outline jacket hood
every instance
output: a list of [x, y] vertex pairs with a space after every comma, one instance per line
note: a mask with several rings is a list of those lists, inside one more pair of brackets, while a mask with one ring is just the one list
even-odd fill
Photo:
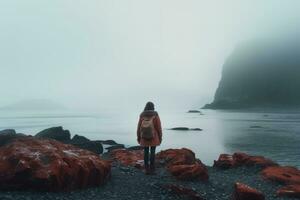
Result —
[[147, 117], [156, 116], [159, 114], [155, 111], [149, 110], [151, 111], [144, 111], [139, 115], [142, 117]]

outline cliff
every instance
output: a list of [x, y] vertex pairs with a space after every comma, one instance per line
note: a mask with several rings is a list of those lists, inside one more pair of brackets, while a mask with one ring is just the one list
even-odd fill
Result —
[[236, 109], [240, 108], [267, 107], [271, 108], [300, 107], [300, 95], [299, 91], [300, 87], [300, 43], [289, 40], [277, 42], [271, 41], [257, 41], [241, 45], [235, 49], [231, 55], [226, 61], [223, 67], [222, 77], [215, 94], [214, 101], [210, 104], [205, 105], [204, 108], [221, 109]]

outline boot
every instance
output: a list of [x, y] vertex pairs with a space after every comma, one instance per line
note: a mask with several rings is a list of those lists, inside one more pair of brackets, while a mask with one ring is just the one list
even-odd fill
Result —
[[144, 171], [144, 172], [146, 175], [150, 175], [151, 173], [150, 167], [149, 166], [145, 166]]
[[154, 164], [150, 165], [150, 166], [149, 170], [151, 175], [155, 175], [156, 174], [155, 169], [155, 165]]

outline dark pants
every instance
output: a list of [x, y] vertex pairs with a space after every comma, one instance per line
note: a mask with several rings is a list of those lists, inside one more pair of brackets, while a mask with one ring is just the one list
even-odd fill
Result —
[[[155, 154], [156, 146], [153, 146], [149, 147], [144, 147], [144, 163], [146, 168], [149, 168], [149, 152], [150, 154], [150, 168], [154, 168], [155, 166]], [[150, 149], [150, 153], [149, 151]]]

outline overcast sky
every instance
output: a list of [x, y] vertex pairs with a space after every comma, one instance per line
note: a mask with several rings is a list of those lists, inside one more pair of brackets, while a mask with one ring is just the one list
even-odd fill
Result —
[[216, 88], [220, 79], [223, 62], [238, 43], [264, 35], [272, 35], [282, 30], [293, 28], [300, 19], [299, 9], [300, 1], [294, 0], [189, 0], [28, 0], [1, 0], [0, 5], [0, 87], [1, 95], [0, 102], [1, 106], [21, 100], [34, 99], [51, 99], [73, 108], [98, 109], [120, 105], [128, 107], [141, 106], [148, 100], [152, 100], [161, 107], [171, 107], [178, 106], [186, 108], [197, 108], [212, 100]]

